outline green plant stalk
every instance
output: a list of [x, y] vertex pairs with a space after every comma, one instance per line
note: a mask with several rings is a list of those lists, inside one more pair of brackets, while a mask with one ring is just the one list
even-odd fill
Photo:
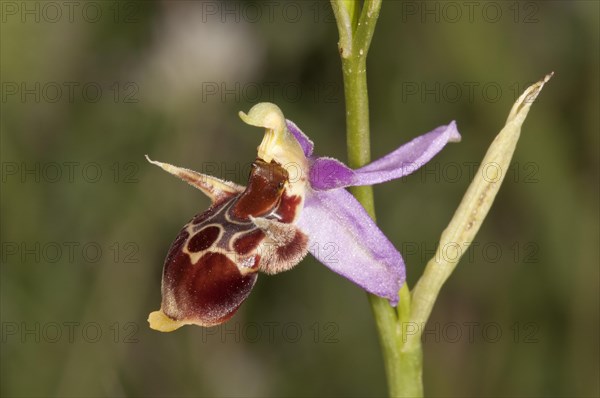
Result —
[[[348, 162], [350, 167], [357, 168], [370, 162], [370, 135], [366, 59], [381, 5], [381, 0], [365, 1], [357, 21], [358, 11], [356, 7], [357, 2], [345, 2], [332, 0], [332, 5], [340, 33], [339, 50], [342, 62], [342, 67], [346, 108], [346, 119]], [[406, 331], [401, 326], [408, 320], [410, 313], [410, 293], [406, 283], [400, 291], [400, 303], [397, 311], [389, 304], [388, 300], [369, 294], [369, 298], [379, 335], [390, 396], [404, 396], [417, 397], [422, 396], [422, 356], [420, 344], [408, 351], [403, 351], [403, 343], [406, 339]], [[375, 219], [374, 201], [372, 186], [352, 187], [352, 192], [373, 219]]]
[[[369, 293], [369, 301], [373, 311], [381, 346], [390, 396], [400, 396], [419, 397], [423, 395], [422, 381], [422, 351], [419, 343], [408, 351], [403, 351], [403, 342], [407, 341], [406, 333], [403, 334], [401, 325], [408, 321], [409, 310], [404, 313], [406, 317], [403, 322], [387, 300]], [[343, 65], [344, 85], [346, 105], [347, 140], [348, 159], [350, 167], [357, 168], [367, 164], [370, 160], [369, 118], [366, 73], [366, 66], [363, 60], [342, 60]], [[374, 220], [375, 217], [373, 190], [371, 186], [351, 187], [352, 192]], [[405, 284], [400, 306], [410, 306], [410, 296], [407, 285]]]

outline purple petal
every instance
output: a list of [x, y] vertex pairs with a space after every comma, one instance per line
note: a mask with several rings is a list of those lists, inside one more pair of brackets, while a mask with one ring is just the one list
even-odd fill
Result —
[[430, 132], [420, 136], [405, 144], [391, 153], [355, 171], [356, 177], [353, 185], [371, 185], [403, 177], [417, 170], [429, 161], [449, 142], [459, 142], [461, 138], [454, 120], [448, 125], [439, 127]]
[[338, 160], [329, 158], [318, 158], [312, 164], [310, 172], [310, 183], [314, 190], [325, 190], [350, 186], [365, 185], [371, 185], [403, 177], [415, 171], [429, 161], [449, 142], [459, 142], [461, 137], [456, 127], [456, 123], [452, 121], [448, 126], [441, 126], [430, 132], [416, 138], [387, 155], [357, 170], [352, 170]]
[[355, 171], [336, 159], [322, 157], [316, 159], [310, 167], [309, 176], [310, 183], [313, 189], [320, 190], [326, 190], [338, 187], [351, 186], [356, 178]]
[[347, 278], [369, 292], [388, 299], [394, 307], [399, 301], [398, 292], [405, 279], [405, 266], [401, 255], [376, 225], [356, 199], [344, 189], [307, 192], [304, 208], [297, 225], [309, 235], [309, 251], [321, 262], [335, 272]]
[[286, 120], [288, 131], [294, 136], [301, 146], [306, 157], [311, 156], [313, 151], [314, 145], [312, 141], [299, 129], [295, 123], [289, 120]]

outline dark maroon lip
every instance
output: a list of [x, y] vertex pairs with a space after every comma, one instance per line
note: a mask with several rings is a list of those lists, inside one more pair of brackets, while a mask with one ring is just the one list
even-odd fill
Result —
[[297, 233], [285, 248], [279, 248], [273, 253], [261, 253], [259, 249], [268, 235], [250, 221], [250, 217], [262, 217], [289, 224], [294, 218], [300, 198], [288, 196], [285, 189], [289, 178], [287, 171], [276, 162], [268, 163], [258, 157], [253, 164], [248, 183], [244, 191], [215, 203], [205, 211], [195, 216], [182, 230], [171, 246], [163, 269], [163, 309], [165, 314], [174, 320], [194, 322], [205, 326], [219, 324], [231, 318], [249, 294], [255, 283], [260, 265], [264, 263], [266, 272], [274, 272], [282, 267], [280, 259], [287, 261], [295, 259], [299, 244], [306, 240], [303, 234]]

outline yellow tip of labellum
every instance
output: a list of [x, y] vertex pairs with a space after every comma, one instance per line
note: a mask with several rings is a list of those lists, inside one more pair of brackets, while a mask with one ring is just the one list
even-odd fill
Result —
[[153, 312], [149, 314], [148, 321], [151, 328], [158, 331], [165, 332], [170, 332], [175, 330], [189, 323], [187, 322], [174, 320], [168, 317], [162, 310], [158, 310]]

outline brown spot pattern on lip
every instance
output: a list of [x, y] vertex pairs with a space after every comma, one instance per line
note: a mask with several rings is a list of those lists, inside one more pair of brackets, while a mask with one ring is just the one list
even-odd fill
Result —
[[265, 237], [264, 233], [260, 230], [255, 230], [255, 231], [239, 236], [236, 239], [233, 246], [236, 253], [240, 255], [244, 255], [247, 254], [253, 250], [260, 244], [261, 240]]
[[189, 242], [187, 247], [189, 252], [199, 252], [207, 249], [211, 247], [217, 239], [220, 232], [220, 228], [216, 226], [209, 226], [202, 229], [193, 235]]

